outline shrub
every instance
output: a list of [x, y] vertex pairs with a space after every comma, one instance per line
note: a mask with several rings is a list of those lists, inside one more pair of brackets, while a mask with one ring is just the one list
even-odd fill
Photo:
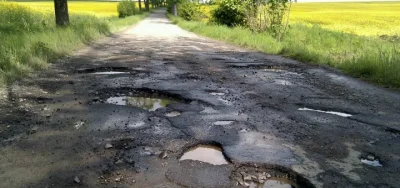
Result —
[[185, 1], [178, 5], [178, 16], [182, 17], [184, 19], [189, 21], [192, 20], [198, 21], [202, 19], [201, 18], [203, 14], [200, 8], [199, 4], [191, 2]]
[[245, 23], [245, 12], [243, 4], [241, 0], [223, 0], [219, 2], [218, 6], [212, 13], [212, 21], [214, 22], [232, 27], [233, 26], [244, 25]]
[[117, 8], [119, 15], [120, 18], [125, 18], [123, 17], [131, 16], [136, 14], [136, 5], [134, 1], [130, 0], [123, 0], [118, 3]]
[[286, 32], [288, 24], [291, 5], [291, 0], [245, 0], [245, 9], [247, 25], [252, 31], [260, 32], [269, 31], [276, 39], [280, 40], [284, 33]]

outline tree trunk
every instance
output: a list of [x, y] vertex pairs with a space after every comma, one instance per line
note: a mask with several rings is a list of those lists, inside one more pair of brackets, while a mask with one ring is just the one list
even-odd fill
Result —
[[54, 0], [55, 13], [56, 21], [56, 25], [59, 26], [65, 26], [69, 24], [69, 16], [68, 9], [67, 0]]
[[142, 5], [141, 0], [137, 1], [139, 2], [139, 10], [142, 11]]
[[149, 11], [150, 7], [149, 6], [149, 0], [145, 0], [145, 7], [146, 11]]
[[177, 16], [177, 7], [176, 3], [174, 3], [172, 8], [172, 12], [174, 16]]

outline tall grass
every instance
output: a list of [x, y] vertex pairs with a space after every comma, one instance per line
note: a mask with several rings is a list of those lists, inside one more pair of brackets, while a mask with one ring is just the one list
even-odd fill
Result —
[[69, 27], [62, 28], [56, 27], [53, 13], [49, 11], [36, 11], [24, 6], [13, 3], [0, 2], [0, 85], [10, 82], [34, 70], [44, 68], [57, 58], [71, 52], [86, 43], [101, 36], [107, 35], [114, 31], [123, 27], [137, 22], [147, 15], [144, 14], [125, 18], [126, 19], [110, 18], [100, 18], [93, 15], [79, 14], [74, 14], [70, 15], [71, 23]]
[[287, 35], [279, 42], [267, 33], [254, 33], [247, 29], [238, 27], [235, 28], [192, 21], [186, 21], [180, 18], [169, 15], [170, 19], [181, 27], [190, 31], [216, 39], [222, 40], [245, 47], [258, 50], [272, 54], [280, 54], [297, 59], [301, 61], [316, 64], [332, 66], [340, 69], [347, 74], [388, 87], [396, 88], [400, 88], [400, 45], [398, 40], [390, 40], [361, 36], [339, 32], [332, 31], [316, 26], [311, 27], [299, 24], [291, 25]]

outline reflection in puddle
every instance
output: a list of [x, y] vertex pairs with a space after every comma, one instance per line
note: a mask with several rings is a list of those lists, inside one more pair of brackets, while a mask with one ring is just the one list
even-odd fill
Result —
[[119, 97], [111, 97], [106, 100], [106, 103], [118, 105], [134, 106], [137, 107], [150, 111], [154, 111], [160, 108], [166, 107], [169, 104], [173, 103], [174, 101], [167, 99], [154, 98], [138, 97], [134, 97], [123, 96]]
[[95, 72], [90, 74], [101, 75], [108, 75], [119, 74], [123, 74], [127, 72], [110, 71], [106, 71], [104, 72]]
[[297, 110], [304, 111], [311, 111], [325, 113], [336, 115], [343, 117], [349, 117], [353, 115], [349, 114], [340, 112], [330, 111], [317, 110], [308, 108], [300, 108]]
[[209, 163], [215, 165], [219, 165], [228, 164], [228, 163], [224, 156], [220, 147], [209, 145], [199, 145], [190, 149], [186, 152], [184, 154], [180, 159], [180, 161], [185, 160], [195, 160], [204, 162]]
[[382, 167], [382, 165], [379, 160], [379, 159], [372, 155], [369, 155], [365, 158], [361, 158], [361, 163], [372, 166], [377, 167]]
[[172, 111], [174, 112], [169, 112], [164, 115], [167, 117], [175, 117], [181, 115], [181, 113], [176, 111]]
[[208, 94], [216, 96], [221, 96], [225, 95], [225, 93], [219, 92], [212, 92]]
[[229, 125], [233, 123], [235, 121], [224, 120], [222, 121], [217, 121], [212, 124], [217, 125], [222, 125], [220, 126], [225, 125]]

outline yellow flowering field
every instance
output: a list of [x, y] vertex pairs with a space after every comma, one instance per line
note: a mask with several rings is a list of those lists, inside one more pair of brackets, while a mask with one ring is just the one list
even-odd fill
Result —
[[[367, 36], [388, 35], [400, 35], [400, 2], [353, 2], [351, 3], [345, 2], [339, 3], [293, 3], [290, 16], [290, 20], [291, 24], [296, 23], [300, 23], [308, 25], [313, 25], [317, 24], [324, 28], [337, 31], [341, 31], [354, 34]], [[202, 8], [206, 15], [210, 16], [211, 12], [216, 6], [203, 6]]]
[[[117, 10], [117, 6], [118, 2], [107, 2], [85, 1], [69, 1], [68, 4], [69, 11], [72, 13], [85, 13], [94, 14], [98, 16], [116, 16], [118, 15]], [[37, 1], [33, 2], [16, 2], [19, 4], [24, 5], [36, 10], [45, 11], [53, 11], [54, 9], [54, 5], [52, 1]], [[142, 2], [142, 6], [144, 9], [144, 5]], [[136, 7], [138, 8], [138, 3]]]
[[361, 35], [371, 36], [382, 35], [400, 35], [400, 2], [373, 2], [363, 3], [293, 3], [290, 21], [293, 23], [317, 24], [324, 28], [339, 31]]

